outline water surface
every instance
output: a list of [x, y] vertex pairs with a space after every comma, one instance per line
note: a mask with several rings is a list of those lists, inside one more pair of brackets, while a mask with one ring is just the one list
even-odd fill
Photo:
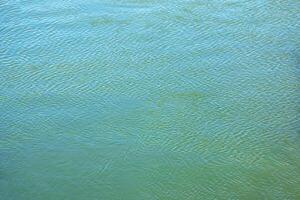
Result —
[[0, 0], [0, 195], [2, 200], [24, 200], [28, 199], [45, 200], [140, 200], [235, 199], [300, 199], [300, 131], [299, 122], [300, 28], [300, 2], [296, 0], [251, 0], [120, 0]]

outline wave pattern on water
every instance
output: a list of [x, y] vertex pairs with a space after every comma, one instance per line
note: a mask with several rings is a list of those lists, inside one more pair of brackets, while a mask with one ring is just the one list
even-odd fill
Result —
[[281, 1], [253, 1], [231, 0], [222, 1], [166, 0], [159, 1], [155, 0], [78, 0], [54, 1], [44, 0], [1, 0], [0, 5], [0, 192], [4, 200], [17, 199], [147, 199], [297, 199], [300, 195], [300, 183], [299, 90], [300, 4], [297, 0]]

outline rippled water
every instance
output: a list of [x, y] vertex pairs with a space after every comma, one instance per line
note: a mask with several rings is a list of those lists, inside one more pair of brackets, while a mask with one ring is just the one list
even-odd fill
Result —
[[300, 199], [300, 193], [300, 96], [300, 4], [299, 0], [197, 0], [63, 0], [0, 0], [0, 195], [3, 200], [26, 200], [30, 199], [49, 200], [118, 200], [253, 199]]

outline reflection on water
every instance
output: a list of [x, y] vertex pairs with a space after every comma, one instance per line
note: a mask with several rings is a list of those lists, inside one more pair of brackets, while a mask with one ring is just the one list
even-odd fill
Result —
[[231, 0], [217, 1], [161, 0], [129, 0], [115, 1], [79, 0], [55, 1], [3, 0], [0, 4], [0, 82], [0, 193], [4, 200], [27, 199], [111, 199], [162, 199], [298, 199], [300, 195], [299, 79], [300, 5], [297, 0], [279, 1], [256, 0], [252, 1]]

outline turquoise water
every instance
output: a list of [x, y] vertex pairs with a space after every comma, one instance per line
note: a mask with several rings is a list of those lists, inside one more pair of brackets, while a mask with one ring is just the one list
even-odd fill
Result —
[[234, 0], [120, 0], [0, 0], [0, 195], [3, 200], [183, 200], [216, 199], [300, 199], [300, 92], [300, 2], [296, 0], [254, 0], [250, 1]]

